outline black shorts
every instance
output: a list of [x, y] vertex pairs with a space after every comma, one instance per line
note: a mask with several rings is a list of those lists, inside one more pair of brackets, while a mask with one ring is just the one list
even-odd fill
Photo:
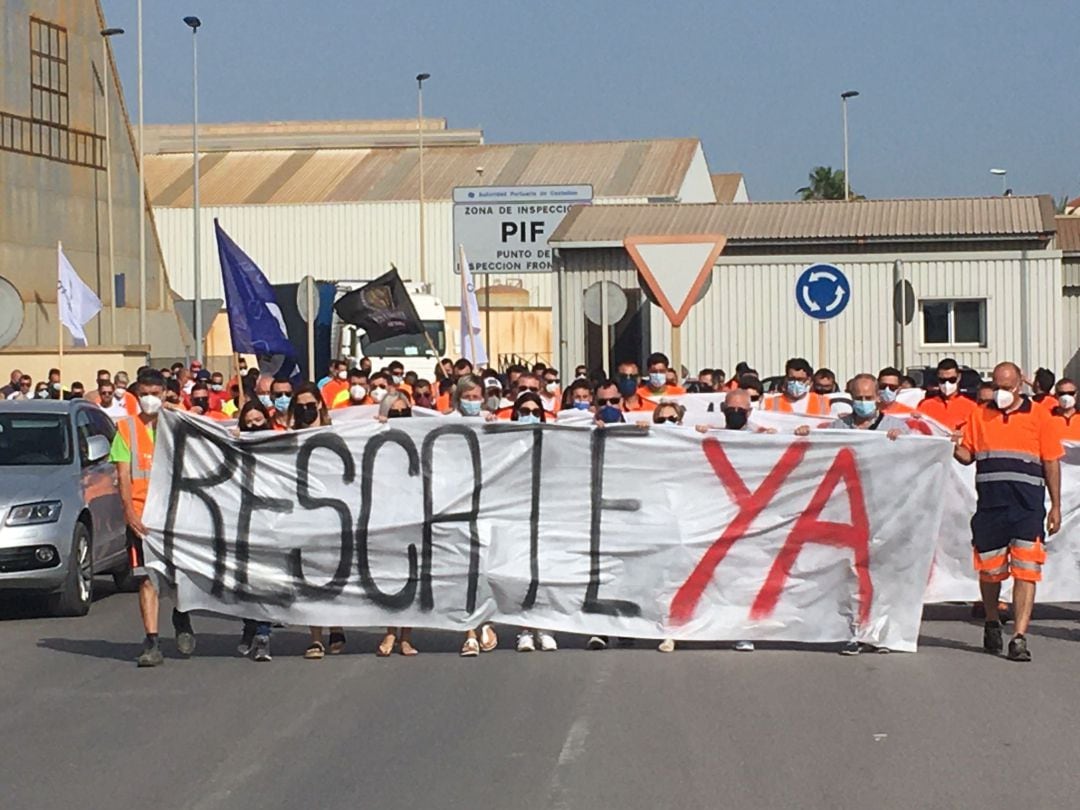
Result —
[[976, 552], [984, 553], [1008, 548], [1013, 540], [1029, 541], [1044, 538], [1045, 509], [1031, 510], [1016, 506], [977, 509], [971, 520], [972, 544]]

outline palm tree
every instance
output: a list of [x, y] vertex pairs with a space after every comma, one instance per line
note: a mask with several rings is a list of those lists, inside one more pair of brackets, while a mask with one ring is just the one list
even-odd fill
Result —
[[[809, 184], [797, 190], [802, 200], [844, 200], [844, 170], [834, 170], [830, 167], [822, 166], [816, 166], [809, 175]], [[849, 199], [862, 198], [853, 191], [849, 190]]]

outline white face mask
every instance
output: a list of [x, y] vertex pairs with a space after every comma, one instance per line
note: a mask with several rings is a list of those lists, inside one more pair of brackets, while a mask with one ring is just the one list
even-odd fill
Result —
[[994, 400], [995, 404], [999, 410], [1007, 410], [1015, 403], [1015, 396], [1010, 390], [1000, 389], [994, 392]]
[[1076, 397], [1071, 394], [1062, 394], [1058, 399], [1060, 408], [1063, 410], [1072, 410], [1076, 404]]
[[139, 398], [139, 403], [141, 411], [148, 416], [156, 416], [161, 410], [163, 403], [162, 399], [156, 396], [150, 395], [145, 395]]
[[114, 389], [114, 396], [121, 398], [125, 395], [126, 390], [126, 386], [122, 385], [116, 385]]
[[342, 371], [338, 371], [336, 375], [338, 379], [342, 380], [347, 379], [347, 370], [340, 370]]
[[362, 385], [357, 384], [350, 387], [350, 395], [353, 400], [363, 400], [367, 394], [367, 389]]
[[381, 402], [386, 396], [388, 392], [385, 388], [376, 387], [371, 389], [370, 395], [371, 399], [377, 404]]
[[545, 389], [547, 393], [551, 394], [555, 394], [558, 390], [558, 382], [550, 382], [545, 385]]
[[958, 391], [958, 383], [954, 381], [950, 381], [948, 382], [944, 382], [940, 384], [940, 391], [947, 397], [951, 397]]

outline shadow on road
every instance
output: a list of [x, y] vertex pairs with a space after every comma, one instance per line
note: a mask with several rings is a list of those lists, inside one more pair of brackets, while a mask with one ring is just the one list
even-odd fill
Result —
[[[0, 622], [33, 619], [52, 618], [48, 605], [48, 596], [31, 592], [21, 593], [16, 591], [0, 595]], [[110, 579], [98, 578], [94, 583], [93, 603], [91, 609], [92, 614], [93, 606], [105, 599], [118, 593]]]

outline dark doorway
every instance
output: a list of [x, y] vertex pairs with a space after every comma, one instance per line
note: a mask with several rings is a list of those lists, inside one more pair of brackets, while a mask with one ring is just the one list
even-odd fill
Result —
[[[639, 289], [624, 290], [627, 300], [627, 311], [623, 318], [613, 326], [614, 338], [610, 351], [610, 360], [612, 368], [604, 370], [606, 376], [611, 376], [618, 363], [628, 360], [641, 364], [648, 353], [651, 339], [649, 313], [650, 307]], [[585, 325], [585, 342], [586, 364], [591, 372], [601, 368], [603, 354], [602, 331], [600, 326], [591, 322], [582, 315]]]

